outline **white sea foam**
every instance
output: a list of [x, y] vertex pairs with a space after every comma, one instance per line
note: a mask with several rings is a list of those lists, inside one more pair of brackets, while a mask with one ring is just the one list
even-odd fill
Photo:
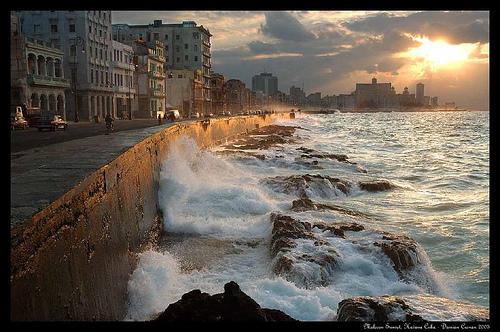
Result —
[[[278, 192], [262, 183], [265, 178], [309, 173], [327, 175], [354, 183], [369, 178], [390, 178], [404, 189], [398, 191], [374, 194], [363, 191], [354, 185], [348, 197], [329, 188], [308, 188], [308, 193], [315, 201], [349, 207], [364, 213], [388, 216], [387, 220], [355, 220], [367, 227], [376, 227], [393, 232], [402, 231], [411, 236], [411, 229], [421, 227], [418, 211], [411, 211], [415, 201], [429, 199], [422, 196], [428, 188], [421, 188], [423, 182], [415, 183], [426, 176], [409, 172], [396, 173], [402, 167], [394, 168], [383, 158], [387, 156], [385, 149], [371, 150], [372, 140], [376, 140], [376, 133], [365, 132], [360, 124], [354, 131], [363, 144], [342, 140], [342, 146], [337, 147], [338, 138], [344, 135], [330, 119], [299, 114], [295, 124], [312, 130], [299, 131], [301, 136], [310, 138], [303, 146], [330, 153], [346, 153], [352, 161], [360, 162], [369, 173], [363, 174], [356, 171], [355, 166], [330, 160], [319, 160], [322, 169], [315, 169], [310, 165], [298, 165], [295, 159], [300, 153], [295, 149], [301, 145], [290, 144], [257, 153], [266, 155], [266, 160], [228, 156], [220, 157], [206, 150], [200, 150], [192, 140], [183, 137], [171, 145], [168, 159], [164, 163], [161, 173], [159, 200], [164, 217], [166, 231], [229, 241], [236, 247], [199, 269], [184, 271], [180, 268], [188, 257], [177, 253], [175, 257], [163, 246], [160, 252], [149, 251], [141, 254], [139, 264], [129, 280], [129, 308], [127, 319], [145, 320], [162, 311], [171, 303], [177, 301], [184, 293], [196, 289], [212, 294], [223, 292], [224, 283], [235, 280], [244, 291], [263, 307], [278, 309], [300, 320], [335, 320], [338, 303], [345, 298], [366, 295], [394, 295], [415, 297], [414, 304], [425, 310], [423, 302], [418, 302], [418, 296], [427, 293], [458, 299], [460, 290], [449, 273], [436, 272], [424, 250], [418, 254], [421, 264], [402, 280], [394, 270], [390, 259], [373, 243], [379, 236], [365, 232], [346, 232], [346, 239], [327, 235], [315, 229], [315, 233], [330, 243], [339, 255], [339, 264], [329, 271], [329, 284], [325, 286], [311, 285], [307, 287], [296, 280], [288, 280], [272, 272], [273, 261], [268, 250], [272, 227], [269, 216], [272, 211], [279, 211], [309, 222], [321, 221], [326, 222], [353, 221], [352, 217], [329, 211], [293, 213], [289, 210], [296, 195]], [[449, 316], [446, 312], [454, 311], [443, 304], [436, 303], [427, 313], [430, 320]], [[319, 276], [318, 265], [303, 262], [300, 266], [304, 275], [313, 280]], [[295, 249], [297, 254], [317, 254], [314, 245], [304, 243]], [[258, 240], [258, 245], [245, 245], [246, 240]], [[332, 126], [339, 132], [325, 131], [325, 126]], [[341, 119], [353, 115], [335, 114]], [[443, 311], [432, 315], [432, 310]], [[284, 121], [276, 124], [291, 125]], [[385, 174], [390, 171], [400, 175]]]

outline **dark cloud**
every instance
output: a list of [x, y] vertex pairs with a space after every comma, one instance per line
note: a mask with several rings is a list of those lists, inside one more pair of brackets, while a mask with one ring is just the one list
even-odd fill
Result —
[[315, 35], [309, 31], [294, 17], [290, 14], [286, 12], [267, 12], [265, 15], [265, 24], [261, 25], [261, 32], [269, 36], [283, 40], [296, 41], [304, 41], [315, 38]]
[[396, 16], [385, 13], [381, 13], [373, 16], [345, 23], [344, 26], [353, 31], [369, 33], [373, 34], [378, 33], [385, 33], [389, 31], [397, 31], [425, 35], [431, 38], [446, 37], [450, 42], [457, 43], [489, 42], [489, 13], [484, 11], [466, 12], [459, 12], [455, 11], [451, 12], [425, 11], [412, 14], [405, 16]]
[[248, 44], [249, 50], [256, 54], [269, 54], [278, 52], [278, 49], [277, 44], [266, 43], [259, 41], [253, 41]]

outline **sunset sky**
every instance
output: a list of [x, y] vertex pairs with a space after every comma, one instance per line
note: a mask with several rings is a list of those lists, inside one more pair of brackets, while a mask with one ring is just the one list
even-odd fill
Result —
[[406, 85], [413, 94], [417, 82], [425, 83], [425, 95], [439, 96], [440, 102], [455, 101], [459, 106], [477, 109], [489, 109], [489, 13], [484, 11], [466, 12], [441, 12], [435, 11], [415, 12], [275, 11], [268, 12], [254, 11], [244, 12], [240, 11], [113, 11], [112, 23], [148, 24], [159, 18], [166, 23], [179, 23], [185, 20], [193, 20], [209, 29], [212, 34], [212, 68], [230, 78], [240, 78], [251, 88], [251, 77], [263, 71], [273, 72], [279, 79], [279, 90], [288, 93], [291, 85], [304, 86], [306, 94], [318, 91], [325, 95], [353, 92], [356, 82], [370, 82], [372, 77], [377, 77], [379, 82], [392, 82], [398, 94]]

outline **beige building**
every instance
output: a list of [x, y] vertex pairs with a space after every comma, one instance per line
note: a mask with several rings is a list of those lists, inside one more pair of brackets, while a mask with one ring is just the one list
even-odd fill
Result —
[[166, 99], [168, 104], [172, 107], [179, 110], [181, 117], [189, 117], [195, 113], [203, 114], [203, 101], [202, 94], [203, 84], [201, 70], [195, 70], [183, 69], [175, 70], [176, 69], [167, 71], [166, 92]]
[[112, 45], [113, 51], [111, 59], [112, 71], [112, 82], [114, 93], [113, 105], [115, 105], [113, 112], [114, 117], [126, 119], [130, 118], [135, 110], [132, 106], [134, 103], [136, 92], [133, 80], [135, 70], [135, 66], [133, 62], [133, 50], [131, 46], [120, 43], [116, 41], [112, 41]]
[[136, 69], [134, 83], [137, 96], [137, 104], [134, 116], [140, 118], [155, 118], [159, 115], [164, 115], [166, 98], [165, 89], [166, 78], [164, 70], [165, 59], [163, 43], [157, 40], [148, 44], [142, 40], [137, 40], [133, 46], [135, 55], [134, 58], [134, 64]]
[[50, 46], [44, 41], [24, 36], [20, 30], [20, 25], [17, 16], [11, 14], [11, 109], [26, 103], [28, 111], [34, 111], [39, 112], [43, 115], [51, 116], [57, 114], [66, 118], [66, 106], [65, 91], [70, 88], [70, 81], [64, 77], [63, 66], [64, 53], [59, 49]]

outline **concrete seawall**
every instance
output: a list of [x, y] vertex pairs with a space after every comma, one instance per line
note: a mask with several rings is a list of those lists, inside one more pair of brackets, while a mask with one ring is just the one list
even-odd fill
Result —
[[290, 119], [293, 114], [280, 113], [271, 115], [252, 116], [212, 119], [209, 124], [200, 121], [176, 124], [152, 135], [134, 145], [116, 158], [84, 178], [80, 183], [27, 219], [11, 226], [11, 320], [120, 320], [125, 317], [127, 306], [127, 281], [136, 264], [137, 254], [153, 243], [161, 228], [158, 200], [159, 176], [161, 165], [168, 155], [169, 143], [184, 135], [191, 137], [202, 147], [220, 144], [225, 140], [258, 127], [269, 125], [276, 118]]

